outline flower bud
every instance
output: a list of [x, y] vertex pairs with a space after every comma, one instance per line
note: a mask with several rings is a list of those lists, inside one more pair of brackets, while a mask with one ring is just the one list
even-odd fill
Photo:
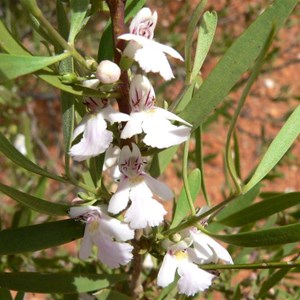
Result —
[[108, 60], [103, 60], [99, 65], [96, 72], [96, 78], [100, 80], [100, 82], [106, 84], [110, 84], [115, 82], [119, 80], [121, 73], [121, 71], [118, 65]]

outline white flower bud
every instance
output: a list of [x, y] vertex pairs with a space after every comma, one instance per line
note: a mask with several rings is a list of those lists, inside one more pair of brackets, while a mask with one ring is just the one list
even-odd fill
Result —
[[96, 72], [96, 78], [100, 80], [100, 82], [106, 84], [110, 84], [115, 82], [119, 80], [121, 74], [121, 70], [118, 65], [108, 60], [103, 60], [99, 65]]

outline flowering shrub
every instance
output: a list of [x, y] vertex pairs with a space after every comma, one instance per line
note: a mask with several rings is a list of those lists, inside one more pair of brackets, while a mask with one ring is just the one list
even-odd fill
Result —
[[[260, 16], [228, 50], [207, 79], [202, 80], [200, 71], [213, 39], [217, 24], [216, 12], [203, 12], [207, 1], [200, 1], [193, 13], [187, 29], [184, 59], [177, 50], [154, 39], [154, 31], [159, 19], [158, 13], [145, 6], [145, 1], [127, 1], [117, 0], [95, 1], [83, 0], [57, 1], [58, 31], [52, 26], [34, 0], [22, 0], [21, 4], [27, 13], [34, 29], [44, 38], [51, 56], [36, 56], [25, 49], [3, 23], [0, 24], [0, 80], [5, 84], [23, 75], [33, 74], [61, 91], [65, 163], [63, 174], [58, 175], [42, 167], [31, 158], [20, 135], [14, 147], [4, 135], [0, 133], [0, 151], [10, 160], [24, 169], [67, 186], [75, 186], [77, 194], [71, 194], [72, 202], [61, 202], [41, 199], [38, 190], [35, 194], [20, 186], [12, 187], [0, 182], [0, 191], [29, 209], [47, 215], [65, 218], [44, 220], [36, 224], [4, 229], [0, 232], [0, 254], [12, 255], [52, 248], [81, 238], [79, 253], [62, 260], [64, 266], [55, 274], [55, 263], [51, 261], [49, 270], [32, 259], [32, 266], [16, 268], [8, 259], [0, 275], [0, 294], [12, 300], [9, 290], [19, 291], [20, 298], [26, 292], [49, 293], [56, 299], [69, 294], [80, 300], [88, 296], [99, 299], [183, 299], [214, 288], [224, 292], [225, 297], [235, 299], [240, 296], [240, 287], [233, 291], [229, 279], [229, 269], [270, 269], [271, 279], [267, 280], [253, 292], [258, 298], [262, 297], [293, 267], [299, 267], [296, 251], [300, 235], [300, 226], [295, 220], [273, 228], [260, 226], [258, 221], [291, 208], [297, 209], [294, 215], [299, 215], [299, 193], [284, 193], [266, 198], [257, 203], [252, 203], [259, 194], [260, 183], [288, 150], [300, 131], [300, 111], [298, 106], [287, 120], [255, 169], [245, 181], [239, 174], [237, 149], [232, 155], [231, 141], [240, 111], [263, 63], [274, 36], [296, 5], [297, 0], [278, 0]], [[201, 135], [202, 124], [235, 85], [240, 77], [250, 68], [251, 74], [231, 121], [225, 151], [225, 167], [231, 191], [220, 204], [211, 204], [206, 194]], [[92, 15], [105, 8], [109, 11], [110, 19], [102, 34], [97, 60], [83, 56], [75, 47], [78, 35]], [[167, 58], [175, 58], [172, 63], [185, 65], [185, 86], [179, 99], [170, 106], [158, 104], [153, 78], [159, 73], [159, 83], [176, 78]], [[258, 258], [255, 263], [247, 261], [247, 256], [239, 255], [249, 247], [272, 247], [291, 244], [295, 246], [276, 256], [276, 261], [264, 262]], [[163, 171], [172, 160], [182, 160], [182, 178], [183, 188], [179, 196], [163, 181]], [[189, 172], [189, 140], [196, 143], [196, 168]], [[166, 218], [165, 200], [174, 205], [171, 217]], [[198, 207], [196, 199], [201, 189], [206, 206]], [[192, 55], [193, 37], [198, 28], [198, 35], [195, 56]], [[130, 20], [129, 33], [125, 25], [125, 19]], [[281, 261], [287, 255], [290, 261]], [[272, 274], [274, 267], [280, 270]], [[68, 22], [67, 9], [71, 14]]]

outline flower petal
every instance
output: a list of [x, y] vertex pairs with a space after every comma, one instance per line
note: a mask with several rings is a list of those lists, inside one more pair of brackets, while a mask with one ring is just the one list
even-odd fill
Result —
[[89, 224], [86, 224], [85, 229], [84, 236], [81, 242], [79, 253], [79, 258], [83, 260], [85, 260], [90, 256], [92, 249], [93, 244], [92, 237], [90, 234], [89, 229]]
[[130, 240], [134, 238], [134, 230], [131, 229], [128, 225], [128, 224], [122, 222], [103, 213], [102, 217], [99, 222], [100, 224], [100, 229], [108, 235], [117, 240], [118, 241], [125, 241]]
[[147, 187], [145, 183], [142, 183], [138, 185], [131, 188], [130, 197], [131, 201], [132, 201], [131, 205], [127, 211], [125, 215], [125, 221], [129, 223], [131, 228], [136, 229], [145, 228], [148, 226], [152, 227], [157, 226], [163, 221], [164, 215], [168, 212], [164, 208], [159, 202], [152, 198], [152, 194], [148, 187]]
[[[149, 46], [147, 45], [142, 48], [137, 50], [135, 53], [134, 60], [138, 62], [141, 68], [147, 73], [151, 72], [155, 73], [159, 73], [165, 80], [169, 80], [173, 78], [174, 78], [174, 76], [172, 70], [165, 54], [161, 51], [159, 47], [155, 47]], [[148, 58], [151, 57], [151, 59]]]
[[142, 133], [142, 118], [143, 114], [142, 112], [138, 112], [136, 113], [132, 113], [131, 112], [129, 121], [127, 122], [121, 133], [121, 137], [122, 139], [126, 139], [131, 137], [134, 135]]
[[[207, 235], [201, 232], [198, 232], [197, 236], [197, 243], [200, 244], [200, 242], [202, 247], [204, 245], [202, 244], [207, 244], [211, 249], [213, 251], [214, 255], [211, 259], [211, 261], [216, 263], [218, 260], [219, 259], [223, 260], [225, 263], [229, 264], [233, 264], [232, 258], [227, 250], [213, 239]], [[197, 251], [199, 248], [201, 247], [197, 247]]]
[[201, 291], [203, 291], [210, 287], [215, 276], [201, 269], [194, 264], [190, 262], [184, 262], [184, 263], [178, 265], [178, 272], [181, 278], [179, 279], [178, 283], [178, 287], [179, 293], [184, 294], [188, 296], [192, 296]]
[[172, 191], [167, 185], [160, 181], [155, 179], [149, 175], [148, 174], [144, 174], [144, 179], [147, 185], [154, 194], [158, 196], [162, 199], [167, 200], [171, 200], [173, 197], [173, 193]]
[[176, 270], [178, 266], [177, 267], [177, 262], [175, 258], [168, 253], [165, 254], [167, 255], [165, 255], [161, 266], [157, 277], [157, 284], [162, 287], [166, 287], [167, 286], [174, 281], [175, 277]]
[[193, 125], [187, 122], [183, 119], [171, 112], [167, 110], [163, 109], [159, 107], [155, 107], [156, 113], [165, 118], [169, 120], [176, 121], [180, 122], [181, 123], [190, 127]]
[[72, 146], [69, 153], [73, 158], [74, 160], [81, 161], [98, 155], [104, 152], [109, 146], [113, 139], [112, 133], [105, 128], [107, 127], [106, 123], [100, 114], [93, 114], [88, 120], [85, 125], [84, 133], [82, 138], [78, 144]]
[[108, 105], [100, 111], [103, 116], [103, 118], [110, 122], [112, 124], [117, 122], [117, 123], [129, 121], [130, 118], [129, 115], [119, 112], [115, 111], [111, 105]]
[[122, 243], [113, 241], [109, 235], [103, 234], [102, 232], [97, 235], [96, 242], [96, 244], [98, 248], [98, 257], [101, 262], [107, 265], [112, 268], [116, 268], [120, 266], [121, 265], [125, 265], [131, 260], [133, 256], [132, 254], [133, 246], [127, 243]]
[[108, 208], [108, 212], [113, 213], [111, 214], [116, 214], [125, 209], [128, 204], [129, 200], [129, 195], [130, 187], [128, 181], [125, 179], [121, 179], [121, 180], [118, 186], [117, 190], [113, 196], [111, 197]]
[[82, 119], [80, 123], [78, 124], [73, 133], [72, 140], [75, 140], [77, 136], [78, 137], [81, 133], [83, 133], [87, 122], [91, 116], [90, 114], [86, 114]]
[[146, 134], [143, 141], [148, 145], [152, 147], [159, 148], [159, 149], [166, 148], [179, 144], [185, 141], [189, 138], [190, 134], [190, 128], [183, 126], [178, 126], [172, 125], [170, 121], [155, 113], [151, 118], [146, 118], [142, 125], [143, 130]]
[[77, 218], [84, 215], [84, 214], [88, 214], [86, 213], [97, 211], [99, 214], [99, 216], [101, 212], [99, 208], [100, 207], [94, 206], [87, 206], [81, 205], [83, 206], [72, 206], [69, 211], [69, 216], [72, 218]]
[[168, 54], [173, 57], [182, 61], [184, 61], [183, 57], [179, 54], [176, 50], [169, 46], [161, 44], [159, 44], [159, 46], [163, 52], [167, 53]]
[[195, 234], [193, 231], [190, 231], [191, 236], [193, 240], [194, 247], [198, 252], [196, 253], [199, 259], [204, 258], [206, 258], [206, 260], [214, 261], [214, 253], [211, 247], [209, 247], [206, 241], [204, 236], [206, 236], [207, 235], [203, 234], [199, 231], [198, 230]]

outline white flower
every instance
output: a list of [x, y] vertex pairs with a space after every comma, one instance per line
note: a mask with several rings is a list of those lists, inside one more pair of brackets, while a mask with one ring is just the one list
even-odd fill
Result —
[[164, 257], [163, 262], [159, 271], [157, 279], [157, 284], [162, 287], [166, 287], [175, 280], [176, 269], [180, 277], [180, 278], [177, 284], [178, 288], [180, 294], [184, 294], [188, 296], [192, 296], [199, 292], [207, 289], [211, 285], [213, 280], [215, 276], [201, 269], [195, 264], [193, 262], [189, 256], [188, 252], [180, 247], [175, 250], [174, 248], [173, 250], [169, 249]]
[[[181, 118], [170, 112], [161, 108], [154, 106], [155, 102], [155, 94], [152, 86], [147, 77], [141, 75], [137, 75], [131, 80], [130, 91], [130, 100], [132, 111], [130, 115], [130, 119], [125, 126], [121, 134], [122, 139], [130, 138], [131, 136], [145, 132], [144, 143], [152, 147], [159, 148], [167, 148], [171, 146], [179, 144], [185, 141], [189, 138], [191, 129], [191, 124], [190, 124]], [[175, 121], [185, 124], [180, 126], [176, 126], [171, 123], [171, 121]]]
[[124, 146], [121, 151], [119, 161], [119, 168], [122, 175], [116, 192], [112, 197], [109, 203], [108, 210], [111, 213], [116, 214], [122, 211], [128, 206], [129, 200], [131, 200], [130, 206], [126, 212], [124, 218], [125, 221], [129, 223], [131, 228], [136, 229], [157, 226], [163, 221], [163, 217], [167, 213], [163, 206], [158, 201], [153, 198], [153, 193], [162, 199], [170, 199], [173, 197], [172, 192], [166, 185], [153, 178], [144, 172], [143, 162], [139, 148], [135, 144], [131, 144], [132, 150], [130, 150], [129, 146]]
[[159, 43], [153, 40], [154, 32], [157, 20], [157, 12], [152, 13], [149, 8], [142, 8], [132, 21], [130, 27], [130, 34], [123, 34], [117, 38], [130, 41], [123, 53], [126, 56], [137, 61], [142, 69], [146, 72], [150, 72], [159, 73], [166, 80], [174, 78], [172, 70], [166, 57], [166, 54], [183, 61], [182, 56], [177, 51], [170, 47]]
[[70, 218], [79, 218], [86, 223], [84, 235], [79, 253], [79, 257], [84, 260], [90, 256], [92, 250], [92, 246], [95, 245], [98, 249], [98, 260], [112, 268], [116, 268], [121, 265], [125, 265], [130, 262], [133, 256], [132, 254], [133, 246], [123, 242], [134, 238], [134, 232], [127, 224], [120, 221], [107, 215], [106, 206], [72, 206], [69, 212]]
[[110, 145], [105, 154], [104, 162], [103, 167], [103, 171], [109, 171], [110, 176], [115, 180], [119, 179], [121, 175], [121, 174], [118, 167], [118, 158], [120, 154], [120, 150], [122, 150], [117, 146]]
[[192, 255], [195, 262], [203, 264], [204, 263], [212, 263], [210, 262], [217, 263], [219, 259], [223, 261], [227, 264], [233, 264], [233, 261], [230, 255], [226, 249], [210, 237], [194, 227], [192, 227], [189, 231], [191, 239], [192, 239], [194, 248], [191, 251], [190, 255]]
[[219, 259], [223, 260], [226, 264], [233, 264], [232, 258], [226, 249], [216, 242], [211, 238], [194, 227], [191, 227], [177, 233], [175, 237], [177, 242], [173, 242], [169, 240], [163, 241], [163, 246], [168, 250], [164, 257], [162, 265], [159, 271], [157, 281], [160, 286], [165, 287], [174, 281], [176, 270], [177, 270], [180, 277], [178, 284], [179, 292], [187, 295], [188, 296], [192, 296], [198, 292], [203, 291], [211, 285], [214, 276], [198, 267], [196, 264], [217, 263]]
[[81, 133], [84, 133], [79, 143], [72, 146], [69, 152], [70, 156], [72, 156], [74, 160], [81, 161], [94, 157], [106, 151], [113, 139], [113, 135], [111, 131], [107, 130], [106, 120], [112, 124], [116, 122], [121, 122], [129, 120], [129, 116], [126, 114], [118, 112], [113, 109], [111, 105], [105, 104], [102, 109], [95, 101], [91, 100], [86, 103], [92, 111], [84, 116], [82, 120], [74, 131], [72, 140], [76, 139]]
[[105, 84], [110, 84], [115, 82], [119, 80], [121, 74], [121, 70], [118, 65], [108, 60], [103, 60], [105, 61], [101, 61], [96, 71], [96, 78], [100, 80], [100, 82], [104, 83]]

